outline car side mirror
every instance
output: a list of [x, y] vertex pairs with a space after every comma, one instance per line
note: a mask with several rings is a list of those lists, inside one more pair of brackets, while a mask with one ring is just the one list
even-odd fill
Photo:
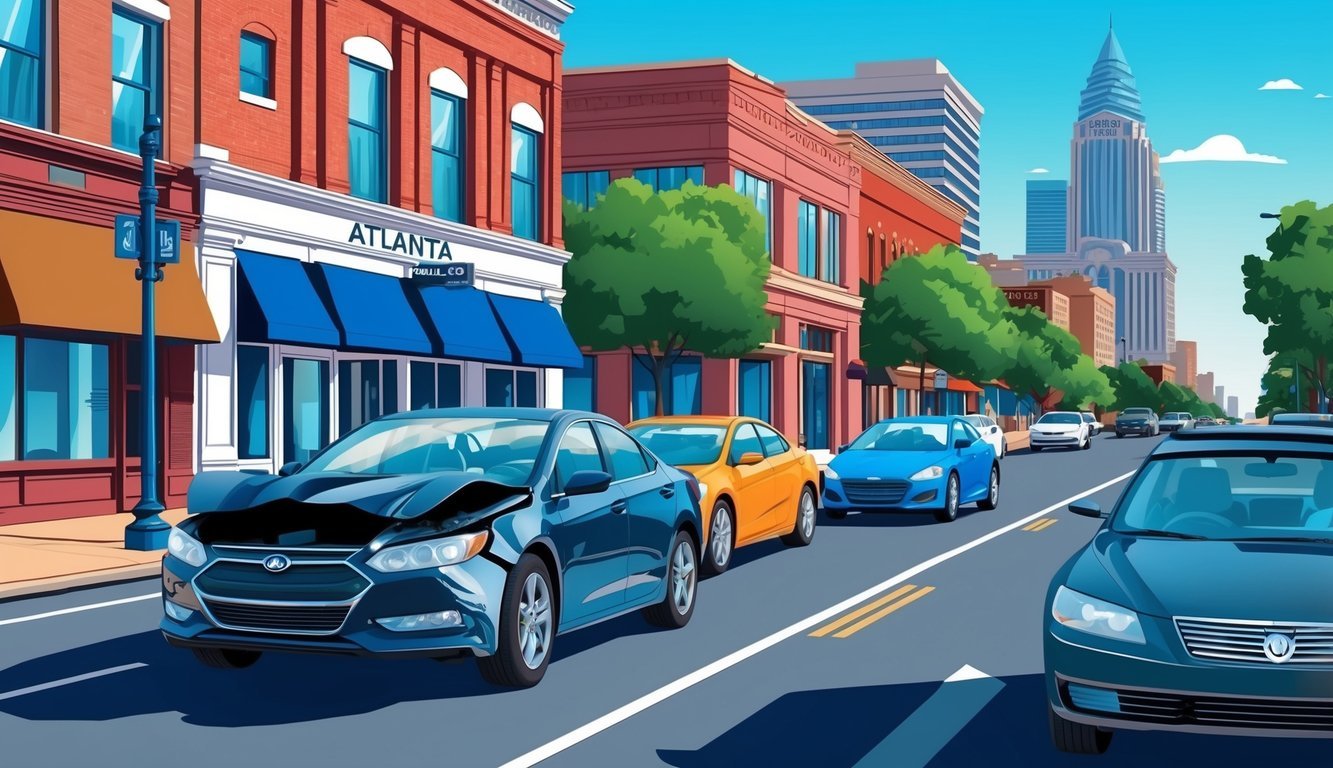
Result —
[[292, 475], [298, 471], [302, 466], [301, 462], [292, 461], [281, 466], [278, 471], [279, 476], [284, 477]]
[[954, 443], [955, 449], [960, 450], [966, 449], [972, 445], [972, 441], [971, 441], [964, 437], [965, 438], [957, 438]]
[[597, 470], [580, 470], [573, 473], [565, 484], [563, 490], [564, 495], [569, 496], [584, 495], [603, 492], [607, 490], [612, 481], [611, 475], [603, 471]]
[[744, 452], [735, 461], [735, 465], [740, 466], [751, 466], [762, 462], [765, 458], [763, 454], [756, 452]]
[[1105, 514], [1097, 503], [1093, 501], [1083, 499], [1072, 502], [1068, 506], [1069, 511], [1082, 516], [1096, 518], [1104, 518]]

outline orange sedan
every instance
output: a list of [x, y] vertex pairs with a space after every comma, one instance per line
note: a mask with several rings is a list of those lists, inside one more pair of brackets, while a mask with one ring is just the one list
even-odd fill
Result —
[[792, 445], [770, 425], [749, 417], [672, 416], [645, 419], [629, 424], [628, 430], [662, 460], [692, 473], [699, 481], [704, 525], [707, 531], [702, 565], [706, 572], [716, 574], [726, 570], [736, 548], [779, 536], [790, 546], [808, 546], [814, 535], [820, 473], [813, 458], [804, 450]]

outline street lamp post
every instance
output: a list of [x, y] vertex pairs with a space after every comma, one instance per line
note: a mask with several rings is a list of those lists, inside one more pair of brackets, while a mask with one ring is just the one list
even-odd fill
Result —
[[1122, 336], [1119, 340], [1119, 344], [1121, 352], [1120, 357], [1120, 362], [1122, 363], [1126, 362], [1127, 355], [1126, 338]]
[[162, 122], [160, 115], [149, 114], [145, 118], [144, 131], [140, 139], [140, 154], [143, 166], [139, 193], [140, 211], [138, 243], [140, 247], [139, 265], [134, 275], [142, 282], [142, 328], [141, 351], [142, 364], [141, 447], [141, 497], [132, 511], [135, 518], [125, 529], [125, 548], [131, 550], [147, 551], [165, 548], [171, 526], [159, 516], [164, 509], [158, 498], [157, 485], [157, 391], [156, 382], [155, 285], [164, 277], [159, 261], [156, 210], [158, 195], [155, 182], [155, 161], [159, 153]]

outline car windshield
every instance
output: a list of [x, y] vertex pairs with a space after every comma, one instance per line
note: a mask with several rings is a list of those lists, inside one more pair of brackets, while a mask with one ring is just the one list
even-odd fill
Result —
[[1122, 413], [1123, 416], [1134, 417], [1148, 417], [1152, 412], [1150, 409], [1145, 408], [1127, 408]]
[[726, 433], [726, 427], [685, 424], [660, 424], [639, 425], [628, 431], [664, 462], [675, 466], [705, 465], [715, 463], [720, 456]]
[[1094, 422], [1095, 418], [1092, 413], [1084, 413], [1081, 414], [1082, 419], [1087, 422]]
[[1042, 416], [1037, 422], [1039, 424], [1081, 424], [1082, 418], [1079, 414], [1067, 413], [1049, 413]]
[[1140, 472], [1118, 505], [1111, 527], [1118, 532], [1143, 535], [1157, 535], [1225, 541], [1238, 540], [1333, 540], [1333, 456], [1326, 458], [1297, 455], [1243, 455], [1230, 454], [1211, 457], [1172, 457], [1151, 460]]
[[977, 415], [969, 415], [962, 417], [975, 427], [979, 429], [983, 428], [985, 426], [984, 417]]
[[877, 423], [865, 431], [849, 446], [849, 450], [907, 451], [932, 452], [945, 450], [948, 439], [948, 425], [941, 423], [930, 423], [895, 421]]
[[538, 455], [550, 425], [546, 421], [511, 418], [447, 418], [397, 418], [372, 421], [331, 446], [300, 470], [300, 474], [323, 472], [369, 475], [395, 475], [458, 471], [479, 475], [497, 482], [518, 485], [530, 484]]

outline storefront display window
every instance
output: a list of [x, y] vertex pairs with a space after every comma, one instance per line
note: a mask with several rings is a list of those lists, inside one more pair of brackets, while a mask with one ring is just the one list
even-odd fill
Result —
[[269, 351], [266, 347], [239, 345], [237, 349], [238, 417], [238, 456], [242, 459], [260, 459], [269, 457], [269, 408], [270, 404]]
[[12, 336], [0, 336], [0, 461], [11, 461], [16, 459], [16, 435], [17, 415], [16, 390], [17, 374], [16, 339]]
[[389, 360], [342, 360], [338, 364], [339, 435], [345, 434], [366, 422], [397, 410], [397, 362]]
[[805, 448], [813, 450], [824, 450], [829, 448], [829, 426], [831, 366], [826, 363], [808, 361], [802, 361], [802, 431], [805, 441]]
[[590, 411], [595, 410], [596, 396], [596, 380], [597, 359], [594, 355], [585, 355], [583, 368], [566, 370], [564, 374], [563, 388], [565, 408]]
[[283, 462], [307, 461], [328, 442], [329, 431], [329, 404], [328, 387], [329, 365], [327, 361], [298, 358], [283, 358], [283, 425], [284, 443]]
[[535, 371], [494, 368], [487, 368], [485, 372], [485, 406], [490, 407], [536, 407], [538, 403], [537, 390], [537, 376]]
[[109, 457], [109, 420], [108, 347], [100, 344], [75, 343], [48, 339], [27, 338], [24, 344], [24, 424], [23, 457], [29, 460], [97, 459]]
[[[702, 358], [698, 356], [683, 356], [678, 358], [662, 374], [662, 393], [665, 406], [663, 410], [665, 415], [696, 415], [702, 413], [702, 392], [701, 383]], [[656, 412], [656, 392], [653, 376], [637, 358], [632, 363], [632, 396], [633, 419], [639, 419], [654, 416]]]
[[409, 401], [412, 409], [458, 407], [462, 406], [462, 366], [455, 364], [412, 361], [409, 368]]
[[763, 360], [741, 360], [739, 364], [738, 381], [738, 395], [737, 412], [741, 415], [760, 419], [764, 421], [771, 421], [771, 363]]

